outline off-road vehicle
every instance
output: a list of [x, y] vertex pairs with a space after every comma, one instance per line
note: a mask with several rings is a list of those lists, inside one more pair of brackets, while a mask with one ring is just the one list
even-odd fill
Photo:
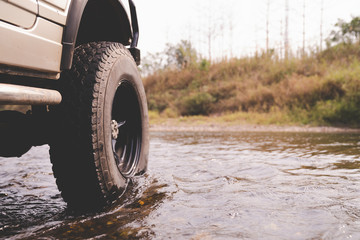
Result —
[[135, 6], [133, 0], [0, 0], [0, 105], [28, 105], [32, 107], [26, 114], [8, 110], [0, 112], [0, 156], [5, 157], [21, 156], [33, 146], [50, 144], [50, 157], [56, 182], [63, 198], [70, 208], [91, 208], [108, 204], [118, 197], [125, 190], [129, 179], [146, 171], [149, 151], [148, 128], [148, 113], [144, 89], [137, 67], [140, 62], [140, 52], [137, 47], [139, 33]]

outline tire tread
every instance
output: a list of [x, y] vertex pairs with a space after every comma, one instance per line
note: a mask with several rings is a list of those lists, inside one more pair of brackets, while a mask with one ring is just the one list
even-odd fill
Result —
[[112, 66], [119, 56], [125, 56], [134, 61], [130, 53], [124, 46], [119, 43], [105, 42], [93, 42], [79, 46], [75, 51], [72, 69], [61, 76], [59, 87], [63, 97], [63, 102], [59, 105], [53, 108], [52, 111], [59, 126], [54, 139], [50, 144], [50, 156], [53, 166], [53, 170], [56, 182], [64, 200], [72, 207], [77, 208], [98, 205], [103, 205], [111, 201], [113, 193], [109, 192], [103, 174], [105, 174], [101, 169], [101, 160], [98, 151], [102, 148], [103, 144], [100, 140], [97, 132], [100, 116], [102, 113], [99, 109], [101, 99], [99, 95], [104, 94], [105, 83], [103, 82], [108, 76]]

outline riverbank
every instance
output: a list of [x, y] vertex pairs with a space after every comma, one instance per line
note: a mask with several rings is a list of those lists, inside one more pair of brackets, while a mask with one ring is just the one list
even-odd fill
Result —
[[161, 117], [176, 118], [183, 116], [220, 116], [226, 121], [236, 119], [246, 119], [247, 123], [263, 125], [271, 124], [278, 125], [291, 125], [338, 126], [360, 127], [360, 79], [360, 48], [358, 43], [354, 44], [339, 44], [323, 51], [305, 56], [284, 59], [275, 54], [262, 54], [251, 57], [228, 59], [218, 62], [211, 63], [204, 60], [182, 68], [166, 68], [158, 71], [144, 78], [144, 85], [147, 96], [149, 110], [158, 113]]
[[337, 127], [329, 126], [321, 126], [299, 125], [290, 125], [260, 124], [253, 124], [245, 122], [236, 121], [232, 122], [219, 122], [209, 117], [202, 117], [198, 118], [163, 118], [154, 120], [150, 119], [150, 131], [155, 132], [225, 132], [304, 132], [327, 133], [360, 133], [360, 129], [358, 128]]

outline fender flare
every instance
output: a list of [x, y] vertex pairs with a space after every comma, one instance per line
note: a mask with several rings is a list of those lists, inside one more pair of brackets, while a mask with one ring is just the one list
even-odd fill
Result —
[[[69, 10], [66, 22], [64, 29], [62, 43], [63, 46], [61, 64], [61, 70], [66, 70], [71, 68], [77, 37], [82, 17], [88, 2], [92, 0], [72, 0], [70, 4]], [[131, 39], [136, 38], [136, 46], [137, 44], [138, 29], [137, 22], [136, 18], [135, 24], [131, 25], [128, 16], [126, 17], [131, 34], [132, 34]], [[136, 17], [136, 12], [131, 11], [130, 14], [133, 21], [134, 22], [133, 18]], [[119, 5], [120, 5], [124, 12], [126, 12], [123, 5], [120, 1], [117, 1]], [[130, 8], [132, 8], [133, 2], [129, 0]]]
[[74, 52], [77, 34], [78, 32], [82, 16], [88, 0], [72, 0], [70, 6], [66, 22], [66, 26], [64, 28], [62, 43], [63, 46], [61, 64], [61, 69], [70, 69], [72, 64], [72, 60]]

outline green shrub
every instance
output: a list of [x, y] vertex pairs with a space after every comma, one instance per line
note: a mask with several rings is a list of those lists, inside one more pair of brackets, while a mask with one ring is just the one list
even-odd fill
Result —
[[200, 63], [199, 69], [202, 71], [208, 71], [210, 67], [210, 62], [208, 60], [204, 59], [202, 59]]
[[149, 110], [160, 112], [161, 112], [166, 109], [168, 105], [165, 99], [161, 96], [150, 96], [152, 95], [148, 96], [148, 106]]
[[349, 101], [346, 98], [341, 100], [334, 100], [324, 101], [318, 102], [312, 112], [312, 119], [320, 123], [324, 123], [333, 125], [359, 126], [360, 124], [360, 104], [355, 102]]
[[166, 108], [161, 114], [162, 117], [170, 118], [174, 118], [178, 117], [178, 115], [177, 111], [171, 108]]
[[180, 104], [181, 114], [184, 115], [208, 115], [211, 111], [211, 105], [214, 101], [215, 103], [215, 98], [211, 95], [208, 93], [204, 92], [200, 92], [187, 97], [183, 98]]

